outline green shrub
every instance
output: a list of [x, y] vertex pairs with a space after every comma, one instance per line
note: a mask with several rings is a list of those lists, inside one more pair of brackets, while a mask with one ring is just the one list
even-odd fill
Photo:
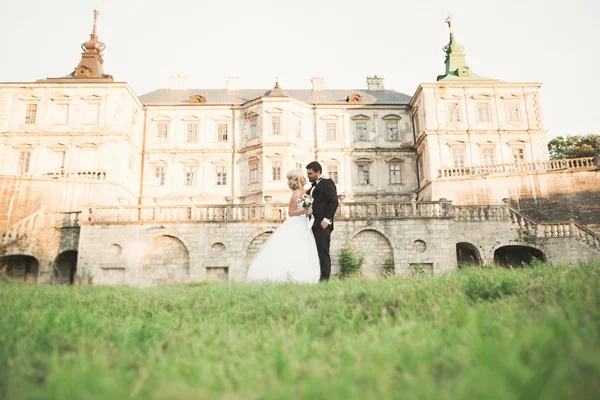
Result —
[[355, 276], [360, 274], [361, 268], [364, 262], [364, 255], [361, 253], [355, 253], [354, 249], [350, 247], [346, 246], [341, 251], [340, 265], [341, 269], [341, 277], [345, 278]]

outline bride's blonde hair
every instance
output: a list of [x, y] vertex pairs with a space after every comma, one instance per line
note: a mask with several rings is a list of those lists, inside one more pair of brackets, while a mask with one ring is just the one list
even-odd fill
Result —
[[286, 175], [288, 186], [291, 190], [295, 190], [300, 187], [300, 185], [299, 180], [302, 175], [303, 177], [303, 171], [299, 169], [293, 169], [295, 170], [290, 170]]

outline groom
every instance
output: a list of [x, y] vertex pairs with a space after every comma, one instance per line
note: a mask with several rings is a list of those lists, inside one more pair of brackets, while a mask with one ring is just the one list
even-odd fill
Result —
[[333, 218], [338, 206], [337, 190], [333, 180], [322, 178], [322, 167], [317, 161], [313, 161], [306, 166], [308, 179], [312, 183], [312, 187], [306, 192], [313, 197], [312, 213], [315, 219], [312, 228], [316, 242], [320, 263], [321, 273], [320, 280], [325, 281], [329, 280], [331, 269], [331, 260], [329, 252], [330, 246], [330, 237], [333, 230]]

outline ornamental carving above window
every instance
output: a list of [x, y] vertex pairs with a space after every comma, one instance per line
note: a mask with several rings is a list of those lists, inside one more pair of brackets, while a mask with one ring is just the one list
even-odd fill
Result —
[[191, 96], [190, 97], [190, 103], [206, 103], [206, 99], [204, 96], [200, 95], [193, 95]]

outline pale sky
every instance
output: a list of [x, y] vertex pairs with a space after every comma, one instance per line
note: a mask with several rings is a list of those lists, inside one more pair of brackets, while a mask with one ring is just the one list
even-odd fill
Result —
[[448, 13], [453, 15], [455, 37], [465, 48], [469, 65], [475, 73], [508, 82], [542, 82], [541, 102], [545, 124], [551, 138], [559, 135], [600, 133], [598, 118], [600, 57], [598, 50], [600, 39], [600, 0], [361, 0], [241, 1], [165, 0], [0, 0], [0, 82], [29, 81], [69, 74], [80, 60], [80, 44], [88, 39], [93, 23], [93, 8], [99, 9], [98, 35], [107, 46], [104, 55], [104, 72], [114, 76], [115, 80], [128, 82], [138, 95], [168, 86], [168, 77], [178, 73], [188, 75], [190, 88], [225, 88], [227, 76], [241, 76], [240, 88], [271, 88], [278, 76], [283, 89], [309, 89], [311, 76], [324, 76], [327, 89], [351, 88], [365, 89], [367, 75], [384, 76], [386, 88], [413, 95], [420, 82], [431, 82], [444, 71], [442, 47], [448, 42], [448, 31], [444, 20]]

